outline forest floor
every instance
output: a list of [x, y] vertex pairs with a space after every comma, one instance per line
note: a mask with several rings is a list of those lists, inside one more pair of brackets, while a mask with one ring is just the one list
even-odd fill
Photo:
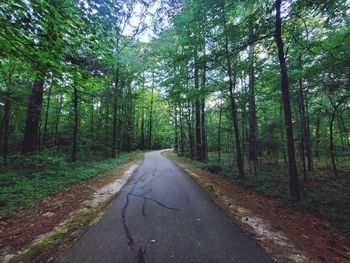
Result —
[[[130, 167], [134, 169], [136, 164], [140, 163], [143, 158], [143, 153], [138, 153], [125, 160], [124, 164], [117, 164], [112, 168], [90, 179], [73, 184], [62, 191], [58, 193], [41, 199], [32, 207], [24, 209], [19, 212], [0, 218], [0, 262], [16, 261], [16, 258], [25, 262], [36, 262], [40, 260], [50, 261], [50, 257], [59, 252], [78, 238], [92, 222], [98, 219], [109, 200], [126, 182], [131, 175], [128, 171]], [[23, 255], [14, 255], [19, 252]]]
[[203, 169], [193, 166], [188, 159], [179, 157], [167, 151], [165, 155], [177, 163], [189, 176], [206, 190], [213, 198], [231, 217], [238, 224], [250, 235], [256, 239], [261, 246], [269, 254], [278, 262], [350, 262], [350, 243], [346, 238], [325, 219], [304, 211], [300, 211], [294, 207], [290, 206], [278, 199], [254, 192], [236, 185], [228, 178], [215, 174]]

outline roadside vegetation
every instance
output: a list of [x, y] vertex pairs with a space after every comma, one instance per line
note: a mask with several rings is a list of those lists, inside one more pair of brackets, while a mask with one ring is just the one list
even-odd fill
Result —
[[122, 153], [116, 158], [103, 159], [91, 156], [84, 159], [80, 160], [73, 164], [56, 153], [47, 152], [29, 156], [20, 156], [8, 166], [1, 168], [0, 193], [0, 216], [3, 217], [9, 214], [34, 205], [37, 200], [58, 193], [69, 186], [84, 180], [90, 179], [100, 174], [125, 163], [132, 158], [141, 153], [137, 151], [127, 153]]
[[[250, 174], [248, 168], [247, 171], [248, 176], [243, 180], [238, 178], [238, 173], [233, 166], [227, 163], [220, 163], [215, 160], [209, 161], [205, 163], [188, 158], [180, 157], [193, 166], [224, 177], [228, 179], [234, 184], [239, 186], [247, 190], [256, 192], [279, 200], [285, 205], [293, 207], [298, 210], [303, 211], [310, 212], [315, 215], [326, 219], [345, 234], [350, 239], [350, 213], [349, 209], [339, 209], [348, 207], [348, 202], [350, 199], [350, 182], [349, 173], [343, 172], [339, 179], [335, 180], [331, 175], [331, 171], [325, 166], [317, 165], [307, 181], [302, 183], [303, 189], [302, 198], [299, 202], [291, 199], [288, 190], [288, 172], [284, 169], [278, 168], [274, 165], [267, 165], [259, 170], [255, 175]], [[178, 154], [172, 153], [173, 158]], [[345, 162], [343, 165], [346, 166]]]

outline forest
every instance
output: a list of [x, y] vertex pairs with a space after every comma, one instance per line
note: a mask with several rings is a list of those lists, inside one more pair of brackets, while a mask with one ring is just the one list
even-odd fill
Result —
[[326, 217], [350, 236], [350, 129], [350, 3], [346, 0], [313, 1], [291, 0], [147, 0], [141, 1], [113, 0], [8, 0], [0, 2], [0, 155], [0, 205], [1, 215], [12, 213], [45, 196], [55, 193], [70, 184], [84, 179], [113, 164], [116, 158], [125, 158], [139, 151], [173, 148], [176, 153], [201, 168], [228, 178], [234, 183], [275, 198], [279, 198]]

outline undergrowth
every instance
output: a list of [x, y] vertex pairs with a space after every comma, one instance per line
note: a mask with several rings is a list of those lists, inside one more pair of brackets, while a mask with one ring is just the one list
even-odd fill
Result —
[[[248, 168], [246, 171], [246, 178], [243, 180], [237, 178], [238, 172], [232, 165], [219, 163], [211, 161], [207, 163], [192, 160], [188, 158], [183, 158], [192, 166], [218, 174], [227, 178], [235, 184], [249, 190], [253, 191], [281, 200], [283, 203], [302, 211], [307, 211], [327, 219], [329, 222], [340, 230], [350, 239], [350, 176], [344, 172], [337, 178], [332, 177], [331, 172], [325, 170], [323, 166], [316, 166], [314, 172], [308, 174], [308, 180], [304, 181], [300, 178], [302, 189], [302, 198], [299, 202], [290, 198], [289, 193], [288, 171], [281, 169], [271, 169], [260, 171], [254, 176]], [[172, 153], [172, 156], [177, 156], [176, 154]]]
[[59, 154], [53, 155], [50, 153], [44, 153], [28, 156], [20, 156], [13, 160], [10, 166], [0, 168], [0, 217], [2, 217], [32, 205], [38, 200], [42, 198], [59, 192], [68, 186], [83, 180], [89, 179], [116, 166], [126, 163], [130, 159], [141, 152], [132, 152], [128, 153], [121, 153], [117, 158], [113, 159], [89, 158], [82, 159], [74, 164], [67, 161]]

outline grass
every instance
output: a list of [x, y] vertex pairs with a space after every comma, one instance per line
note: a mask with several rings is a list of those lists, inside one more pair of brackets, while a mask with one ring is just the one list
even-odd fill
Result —
[[[303, 187], [303, 197], [301, 201], [296, 201], [290, 198], [289, 193], [289, 188], [288, 175], [287, 171], [282, 169], [271, 166], [266, 167], [255, 176], [251, 175], [248, 169], [246, 171], [246, 177], [243, 181], [237, 178], [238, 173], [237, 170], [227, 163], [218, 163], [214, 161], [210, 161], [207, 163], [200, 162], [185, 158], [188, 163], [195, 167], [213, 172], [227, 178], [237, 185], [249, 190], [253, 191], [281, 200], [282, 202], [302, 211], [307, 211], [327, 219], [334, 226], [343, 232], [348, 239], [350, 239], [350, 187], [349, 164], [347, 161], [343, 162], [339, 162], [339, 167], [342, 169], [339, 178], [334, 178], [331, 171], [326, 169], [325, 164], [315, 162], [315, 171], [308, 174], [309, 179], [304, 182], [301, 180]], [[171, 156], [177, 156], [173, 152]]]
[[1, 168], [0, 173], [0, 218], [28, 207], [34, 205], [36, 201], [42, 198], [59, 192], [68, 186], [83, 180], [86, 180], [96, 176], [101, 173], [121, 164], [125, 163], [131, 158], [140, 153], [139, 152], [121, 153], [116, 159], [106, 159], [98, 158], [92, 161], [87, 158], [75, 163], [71, 163], [65, 160], [58, 154], [54, 155], [51, 153], [43, 153], [39, 155], [19, 157], [15, 160], [11, 162], [11, 166]]

